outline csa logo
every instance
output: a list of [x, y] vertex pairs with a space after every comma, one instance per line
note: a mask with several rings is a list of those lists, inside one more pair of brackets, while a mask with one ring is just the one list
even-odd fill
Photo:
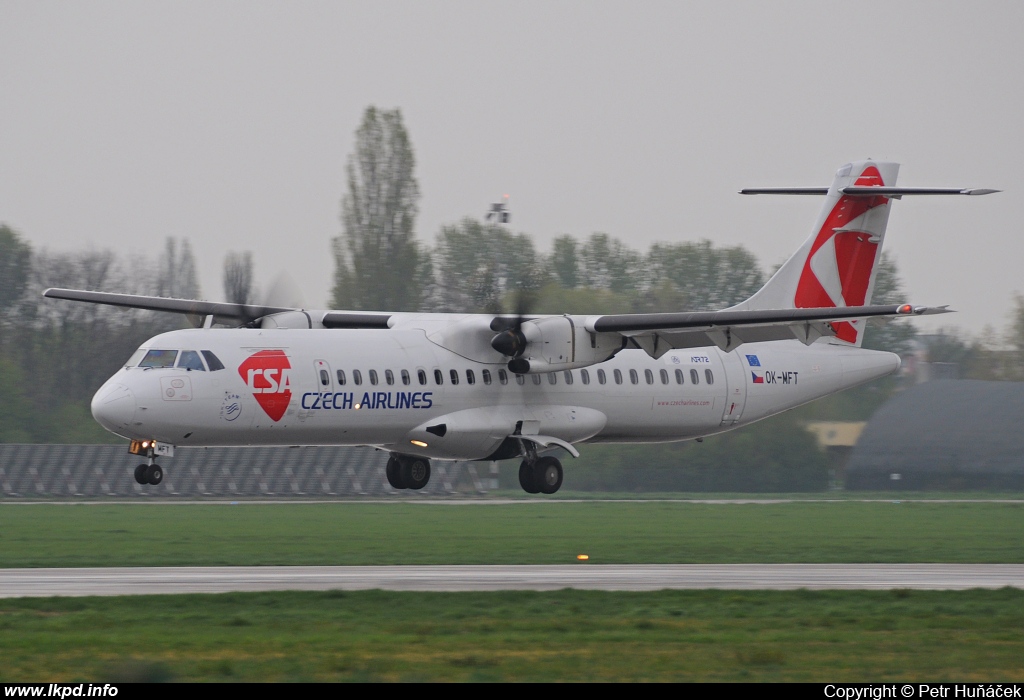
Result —
[[264, 412], [275, 422], [280, 421], [288, 407], [292, 396], [290, 377], [291, 366], [288, 358], [282, 350], [262, 350], [253, 354], [239, 366], [238, 371]]

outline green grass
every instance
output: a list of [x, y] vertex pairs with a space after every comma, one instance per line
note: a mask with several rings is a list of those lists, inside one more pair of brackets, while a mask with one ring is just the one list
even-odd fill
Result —
[[99, 598], [0, 599], [0, 682], [173, 680], [276, 681], [290, 680], [577, 681], [1013, 681], [1024, 681], [1024, 591], [1005, 589], [996, 591], [779, 592], [691, 591], [624, 593], [585, 591], [464, 593], [301, 592]]
[[546, 502], [499, 505], [364, 504], [349, 502], [292, 504], [230, 504], [0, 505], [0, 567], [232, 565], [531, 564], [570, 563], [578, 553], [589, 553], [592, 563], [887, 562], [1024, 563], [1024, 505], [999, 503], [858, 502], [722, 505], [650, 501], [638, 503], [560, 503]]

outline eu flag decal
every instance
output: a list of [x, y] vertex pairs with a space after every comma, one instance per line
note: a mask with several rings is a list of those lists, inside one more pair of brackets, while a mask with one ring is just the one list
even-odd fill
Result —
[[754, 367], [761, 367], [758, 357], [755, 355], [745, 355], [749, 366]]

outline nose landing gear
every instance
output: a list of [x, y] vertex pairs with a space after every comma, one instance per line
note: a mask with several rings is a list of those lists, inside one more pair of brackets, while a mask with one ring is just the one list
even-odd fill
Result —
[[161, 466], [152, 462], [152, 459], [150, 464], [141, 464], [136, 467], [134, 471], [134, 477], [137, 483], [144, 485], [158, 485], [162, 482], [163, 476], [163, 471]]
[[396, 489], [406, 489], [419, 490], [426, 486], [430, 478], [430, 467], [429, 460], [420, 457], [392, 454], [388, 461], [385, 472], [389, 484]]
[[163, 479], [163, 468], [154, 462], [157, 455], [173, 456], [173, 445], [158, 443], [153, 440], [132, 440], [129, 447], [129, 453], [147, 458], [147, 463], [138, 465], [134, 471], [134, 478], [139, 485], [159, 485]]

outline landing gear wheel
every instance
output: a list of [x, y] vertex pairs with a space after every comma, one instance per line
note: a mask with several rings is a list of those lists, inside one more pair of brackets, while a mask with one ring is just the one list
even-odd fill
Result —
[[163, 469], [157, 464], [147, 466], [146, 473], [147, 482], [151, 485], [158, 485], [162, 482], [163, 476]]
[[143, 485], [148, 484], [147, 471], [148, 465], [144, 464], [140, 464], [135, 468], [134, 473], [134, 477], [137, 483]]
[[430, 476], [430, 466], [427, 460], [419, 458], [408, 458], [404, 462], [401, 472], [402, 480], [409, 489], [418, 490], [423, 488], [429, 482]]
[[540, 489], [537, 485], [535, 475], [535, 471], [533, 467], [528, 461], [524, 460], [520, 465], [519, 474], [519, 478], [520, 484], [523, 490], [528, 493], [533, 494], [539, 493]]
[[563, 481], [563, 470], [559, 460], [553, 457], [543, 457], [538, 459], [534, 467], [534, 479], [536, 485], [543, 494], [552, 494], [558, 491]]
[[398, 458], [392, 455], [389, 459], [385, 470], [387, 481], [396, 490], [407, 488], [402, 480], [402, 463]]

